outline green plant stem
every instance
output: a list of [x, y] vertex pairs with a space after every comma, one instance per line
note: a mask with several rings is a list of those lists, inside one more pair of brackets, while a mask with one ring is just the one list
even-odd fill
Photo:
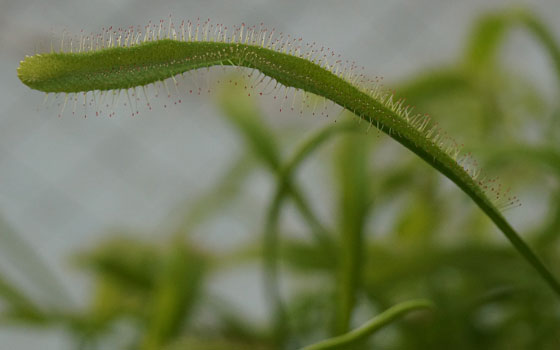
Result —
[[265, 291], [269, 298], [273, 308], [273, 332], [274, 342], [281, 348], [287, 337], [288, 331], [287, 317], [285, 308], [280, 293], [278, 270], [278, 246], [279, 242], [277, 229], [281, 206], [285, 192], [284, 188], [275, 194], [269, 207], [264, 232], [264, 248], [263, 250]]
[[429, 158], [430, 156], [419, 150], [414, 152], [452, 181], [467, 194], [502, 232], [514, 247], [534, 268], [556, 294], [560, 297], [560, 284], [543, 263], [517, 233], [494, 206], [478, 194], [467, 184], [453, 174], [440, 163]]
[[298, 209], [310, 227], [318, 243], [329, 256], [334, 256], [334, 248], [327, 231], [314, 214], [298, 189], [294, 189], [293, 180], [294, 174], [298, 168], [319, 146], [338, 133], [358, 130], [355, 124], [343, 123], [336, 125], [330, 125], [320, 130], [302, 143], [288, 160], [278, 173], [276, 190], [267, 211], [267, 217], [264, 231], [265, 287], [274, 307], [275, 339], [281, 343], [287, 332], [287, 324], [286, 315], [279, 291], [278, 278], [278, 223], [283, 201], [290, 194]]
[[499, 216], [490, 211], [486, 211], [487, 214], [506, 236], [514, 246], [539, 273], [546, 281], [556, 294], [560, 296], [560, 286], [556, 279], [537, 256], [533, 252], [530, 248], [520, 237], [509, 224], [500, 214]]
[[332, 338], [304, 347], [300, 350], [319, 350], [342, 349], [351, 344], [363, 340], [380, 329], [390, 324], [395, 320], [414, 310], [432, 308], [435, 306], [429, 300], [419, 299], [400, 303], [388, 309], [379, 315], [375, 317], [360, 327], [343, 335]]
[[340, 247], [338, 251], [336, 287], [337, 291], [335, 303], [336, 305], [333, 335], [345, 334], [349, 330], [358, 292], [362, 285], [362, 271], [364, 252], [364, 225], [371, 203], [370, 192], [368, 188], [370, 177], [367, 171], [369, 148], [363, 138], [357, 137], [361, 135], [353, 135], [343, 138], [335, 162], [340, 194], [338, 204], [339, 222], [338, 227]]

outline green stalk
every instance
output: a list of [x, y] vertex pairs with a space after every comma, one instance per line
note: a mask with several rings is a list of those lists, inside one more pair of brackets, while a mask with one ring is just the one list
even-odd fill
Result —
[[279, 240], [278, 223], [283, 202], [289, 194], [303, 217], [307, 222], [318, 244], [322, 247], [326, 254], [333, 256], [335, 251], [327, 231], [314, 214], [299, 190], [293, 185], [293, 177], [299, 167], [312, 153], [333, 136], [342, 132], [357, 131], [356, 125], [344, 124], [330, 125], [320, 130], [302, 143], [294, 153], [278, 171], [277, 184], [273, 198], [268, 208], [264, 234], [265, 277], [267, 293], [272, 301], [275, 312], [274, 322], [275, 326], [275, 338], [280, 344], [288, 332], [288, 327], [285, 309], [279, 293], [278, 276], [278, 250]]
[[379, 315], [375, 317], [360, 327], [343, 335], [331, 338], [305, 347], [300, 350], [320, 350], [345, 349], [350, 345], [366, 338], [382, 328], [390, 324], [397, 319], [412, 311], [422, 309], [433, 308], [434, 306], [429, 300], [419, 299], [400, 303], [388, 309]]

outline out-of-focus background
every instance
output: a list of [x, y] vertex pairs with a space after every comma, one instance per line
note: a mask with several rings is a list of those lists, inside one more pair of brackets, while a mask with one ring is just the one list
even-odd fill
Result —
[[[433, 300], [439, 310], [412, 316], [374, 335], [364, 347], [374, 344], [387, 349], [434, 348], [475, 349], [556, 349], [560, 347], [560, 303], [481, 212], [453, 185], [386, 136], [380, 136], [331, 105], [328, 118], [314, 115], [305, 107], [279, 112], [279, 104], [269, 97], [254, 99], [236, 85], [219, 82], [221, 71], [196, 75], [180, 94], [181, 104], [159, 96], [156, 109], [132, 117], [125, 106], [116, 107], [114, 118], [66, 114], [58, 119], [59, 107], [43, 105], [44, 95], [19, 83], [15, 71], [23, 56], [50, 49], [51, 38], [58, 44], [62, 33], [97, 32], [107, 26], [124, 27], [142, 25], [172, 16], [174, 21], [203, 19], [227, 25], [260, 24], [325, 46], [363, 67], [367, 76], [383, 76], [383, 85], [405, 98], [420, 112], [428, 113], [478, 160], [486, 174], [496, 176], [520, 198], [523, 205], [503, 212], [559, 277], [560, 193], [560, 92], [560, 3], [556, 0], [525, 1], [265, 1], [0, 1], [0, 349], [261, 349], [294, 348], [352, 329], [398, 301], [421, 297]], [[307, 139], [327, 127], [330, 136], [296, 169], [291, 186], [275, 204], [281, 168]], [[199, 95], [186, 93], [190, 83], [208, 86], [213, 92]], [[539, 39], [537, 27], [551, 34], [552, 45]], [[230, 70], [230, 79], [243, 79], [238, 70]], [[360, 265], [348, 270], [347, 261]]]

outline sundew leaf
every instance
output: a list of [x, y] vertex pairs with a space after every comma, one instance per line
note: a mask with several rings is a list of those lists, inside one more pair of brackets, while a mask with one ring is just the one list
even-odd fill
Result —
[[143, 35], [133, 32], [108, 33], [107, 37], [93, 36], [80, 41], [78, 52], [54, 52], [27, 56], [18, 67], [18, 78], [30, 88], [49, 93], [65, 93], [68, 100], [68, 94], [83, 94], [86, 101], [88, 92], [96, 99], [111, 90], [119, 94], [122, 89], [127, 95], [129, 90], [143, 87], [193, 70], [215, 66], [236, 66], [255, 70], [275, 81], [274, 87], [281, 86], [320, 96], [354, 113], [356, 117], [377, 128], [407, 148], [462, 189], [498, 227], [518, 251], [536, 270], [554, 291], [560, 296], [560, 285], [556, 279], [507, 221], [498, 209], [517, 205], [517, 200], [503, 193], [493, 179], [479, 178], [479, 170], [473, 167], [470, 157], [460, 155], [460, 147], [424, 115], [412, 113], [402, 100], [397, 101], [389, 94], [360, 74], [356, 75], [353, 64], [343, 68], [336, 56], [310, 45], [305, 46], [296, 39], [273, 38], [273, 31], [242, 25], [229, 32], [219, 25], [212, 31], [206, 22], [193, 29], [191, 24], [179, 26], [177, 30], [171, 24], [162, 32], [162, 26], [147, 29]]

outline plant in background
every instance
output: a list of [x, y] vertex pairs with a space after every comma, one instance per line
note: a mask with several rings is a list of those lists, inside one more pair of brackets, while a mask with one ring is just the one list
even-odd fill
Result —
[[[196, 230], [195, 220], [217, 214], [200, 212], [200, 208], [215, 209], [217, 204], [233, 200], [242, 180], [246, 180], [246, 157], [241, 157], [212, 195], [202, 198], [163, 254], [151, 245], [125, 243], [131, 255], [121, 256], [122, 246], [114, 242], [84, 261], [99, 275], [97, 301], [91, 313], [79, 316], [44, 313], [30, 305], [15, 315], [32, 312], [40, 319], [66, 323], [88, 344], [126, 316], [136, 320], [141, 336], [131, 343], [148, 349], [193, 347], [210, 349], [229, 348], [294, 348], [332, 335], [331, 339], [318, 342], [303, 349], [328, 349], [366, 346], [365, 337], [410, 310], [429, 307], [432, 303], [422, 300], [394, 304], [415, 295], [425, 296], [439, 306], [431, 322], [421, 317], [402, 327], [397, 346], [440, 348], [487, 344], [483, 347], [510, 348], [509, 339], [491, 335], [496, 322], [486, 315], [494, 307], [501, 310], [498, 329], [515, 329], [516, 320], [539, 320], [544, 335], [524, 342], [531, 345], [554, 344], [551, 328], [559, 316], [552, 311], [535, 316], [534, 311], [551, 299], [551, 294], [527, 289], [535, 284], [533, 274], [506, 249], [472, 241], [449, 248], [438, 243], [436, 233], [445, 229], [446, 209], [438, 195], [438, 178], [404, 154], [391, 169], [371, 169], [372, 143], [383, 147], [382, 140], [359, 134], [373, 126], [383, 131], [455, 183], [483, 210], [556, 294], [560, 294], [559, 283], [502, 216], [499, 209], [517, 206], [517, 199], [504, 192], [494, 179], [483, 178], [469, 156], [460, 156], [460, 147], [425, 115], [413, 114], [402, 100], [384, 92], [350, 67], [345, 69], [320, 49], [302, 46], [298, 40], [276, 39], [265, 29], [238, 27], [228, 34], [226, 27], [211, 27], [207, 21], [202, 26], [186, 23], [177, 28], [148, 27], [144, 33], [125, 32], [79, 39], [77, 52], [48, 53], [25, 58], [17, 72], [26, 85], [45, 92], [64, 93], [64, 106], [82, 94], [86, 106], [89, 98], [97, 106], [124, 93], [131, 108], [141, 89], [187, 71], [212, 66], [239, 66], [251, 69], [249, 75], [260, 89], [292, 87], [303, 96], [303, 104], [313, 104], [314, 94], [332, 101], [368, 123], [364, 125], [341, 123], [326, 126], [297, 147], [291, 156], [284, 158], [277, 144], [279, 137], [263, 123], [259, 111], [245, 90], [231, 85], [219, 94], [219, 103], [256, 158], [271, 173], [277, 184], [265, 213], [262, 254], [268, 292], [273, 312], [272, 329], [264, 332], [246, 324], [240, 317], [214, 305], [219, 319], [215, 337], [196, 336], [196, 328], [187, 326], [197, 302], [204, 303], [203, 276], [223, 266], [220, 259], [244, 261], [253, 259], [255, 248], [251, 246], [224, 258], [201, 254], [181, 236]], [[501, 83], [515, 86], [516, 78], [496, 68], [496, 49], [508, 26], [523, 24], [543, 42], [558, 68], [560, 54], [554, 41], [540, 22], [526, 12], [510, 11], [484, 17], [474, 32], [464, 63], [456, 68], [437, 71], [401, 86], [400, 93], [416, 105], [436, 106], [434, 116], [447, 108], [456, 117], [466, 112], [458, 100], [477, 103], [475, 113], [484, 136], [481, 149], [488, 147], [495, 160], [514, 149], [498, 150], [491, 144], [492, 133], [510, 114], [497, 103], [507, 89], [490, 88]], [[338, 224], [324, 223], [297, 183], [296, 171], [321, 146], [338, 134], [341, 140], [334, 164], [338, 205]], [[330, 283], [320, 291], [303, 292], [287, 304], [280, 294], [279, 260], [297, 272], [328, 275]], [[394, 237], [370, 243], [368, 218], [402, 192], [409, 192], [407, 204], [397, 216]], [[289, 239], [279, 240], [281, 211], [288, 199], [292, 201], [313, 235], [312, 243]], [[352, 332], [355, 310], [364, 302], [386, 311]], [[558, 151], [547, 148], [538, 150], [519, 145], [531, 157], [553, 164]], [[554, 242], [559, 222], [553, 218], [539, 241]], [[486, 231], [475, 212], [464, 223], [473, 233]], [[25, 295], [6, 283], [6, 295]], [[545, 256], [555, 262], [552, 246]], [[520, 315], [511, 310], [526, 303]], [[329, 329], [321, 327], [330, 318]], [[283, 92], [274, 92], [284, 100]], [[530, 87], [522, 93], [531, 95]]]

